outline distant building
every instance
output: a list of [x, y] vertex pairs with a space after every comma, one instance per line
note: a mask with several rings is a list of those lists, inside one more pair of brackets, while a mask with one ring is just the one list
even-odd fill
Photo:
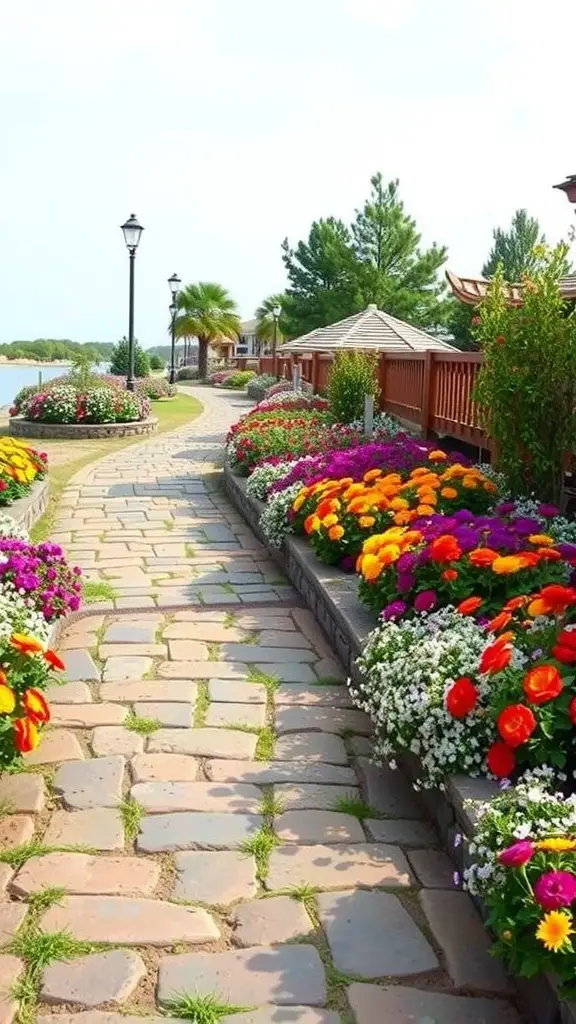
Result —
[[256, 336], [257, 319], [252, 319], [241, 322], [239, 337], [236, 346], [235, 355], [241, 357], [256, 357], [261, 354], [264, 347], [262, 342]]

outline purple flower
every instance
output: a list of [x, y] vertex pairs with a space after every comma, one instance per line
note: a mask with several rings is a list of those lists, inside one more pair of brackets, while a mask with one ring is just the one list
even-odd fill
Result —
[[458, 871], [454, 871], [453, 874], [453, 883], [455, 887], [459, 887], [460, 885], [460, 875]]
[[401, 555], [396, 562], [396, 567], [400, 573], [410, 573], [415, 568], [417, 561], [417, 556], [412, 553], [408, 552]]
[[576, 898], [576, 876], [569, 872], [562, 871], [544, 873], [535, 883], [533, 887], [535, 901], [546, 910], [552, 910], [572, 904]]
[[400, 617], [406, 612], [407, 608], [406, 603], [400, 600], [395, 600], [386, 606], [380, 614], [380, 618], [384, 621], [390, 621]]
[[541, 524], [537, 519], [526, 517], [518, 517], [514, 519], [514, 527], [517, 533], [521, 536], [528, 536], [529, 534], [536, 533], [541, 530]]
[[515, 502], [505, 502], [507, 503], [502, 503], [495, 507], [495, 513], [498, 515], [507, 515], [515, 511]]
[[410, 591], [416, 582], [416, 578], [413, 574], [407, 573], [400, 573], [397, 578], [397, 588], [399, 593], [406, 593]]
[[437, 604], [437, 595], [435, 591], [431, 590], [427, 590], [419, 593], [414, 600], [414, 607], [417, 612], [427, 612], [432, 610]]
[[557, 516], [560, 514], [560, 510], [554, 505], [550, 504], [540, 504], [538, 507], [539, 514], [546, 518], [552, 518]]
[[529, 840], [522, 840], [513, 844], [501, 852], [498, 856], [500, 863], [507, 867], [520, 867], [529, 861], [533, 856], [535, 852], [534, 844]]

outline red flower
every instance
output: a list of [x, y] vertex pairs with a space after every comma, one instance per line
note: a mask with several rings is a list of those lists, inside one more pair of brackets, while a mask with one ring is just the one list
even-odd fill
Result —
[[49, 707], [42, 693], [38, 690], [34, 688], [27, 689], [22, 698], [22, 703], [27, 713], [29, 719], [35, 724], [48, 722], [50, 719], [50, 712]]
[[55, 652], [51, 650], [46, 650], [43, 655], [44, 659], [50, 664], [53, 669], [60, 671], [64, 671], [66, 667], [65, 663], [63, 662]]
[[487, 761], [488, 767], [492, 774], [499, 778], [508, 777], [512, 772], [516, 763], [516, 759], [513, 750], [503, 742], [496, 741], [492, 744], [487, 753]]
[[479, 609], [483, 603], [483, 599], [476, 596], [475, 597], [471, 597], [464, 600], [456, 607], [456, 611], [463, 615], [471, 615]]
[[459, 575], [457, 571], [452, 569], [448, 569], [450, 570], [445, 570], [442, 574], [442, 579], [448, 582], [453, 582], [457, 579]]
[[14, 720], [14, 739], [15, 745], [20, 753], [27, 753], [33, 751], [38, 745], [40, 739], [37, 727], [29, 718], [22, 718]]
[[486, 628], [488, 632], [496, 633], [505, 628], [512, 621], [512, 615], [506, 611], [502, 611], [489, 622]]
[[556, 639], [556, 643], [551, 652], [556, 659], [566, 664], [571, 664], [576, 662], [576, 630], [570, 630], [564, 629], [558, 635]]
[[576, 697], [574, 697], [571, 702], [568, 709], [568, 713], [572, 724], [576, 726]]
[[557, 697], [563, 691], [563, 682], [557, 667], [550, 665], [541, 665], [530, 670], [524, 678], [523, 689], [530, 702], [537, 705], [543, 704]]
[[455, 537], [450, 534], [443, 534], [431, 542], [429, 550], [429, 556], [431, 561], [443, 563], [446, 562], [457, 561], [462, 555], [462, 551]]
[[447, 709], [454, 718], [464, 718], [471, 712], [477, 703], [478, 695], [478, 690], [469, 677], [464, 677], [455, 681], [446, 696], [446, 705]]
[[503, 611], [508, 612], [513, 612], [523, 607], [528, 603], [529, 599], [526, 595], [521, 595], [523, 596], [518, 596], [511, 599], [503, 606]]
[[502, 345], [506, 342], [504, 336], [500, 335], [498, 336], [497, 336], [495, 340], [498, 345]]
[[534, 731], [537, 724], [534, 714], [530, 708], [521, 704], [507, 706], [498, 716], [497, 725], [500, 735], [507, 745], [514, 748], [526, 743]]
[[[484, 650], [480, 660], [479, 671], [483, 674], [495, 674], [501, 671], [509, 665], [512, 657], [512, 648], [509, 642], [510, 634], [503, 634], [495, 642]], [[501, 642], [504, 636], [508, 638], [506, 642]]]

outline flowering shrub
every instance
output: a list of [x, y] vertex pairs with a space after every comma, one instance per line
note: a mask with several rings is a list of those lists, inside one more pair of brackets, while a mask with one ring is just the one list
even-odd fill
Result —
[[377, 610], [384, 609], [400, 595], [410, 609], [428, 611], [442, 604], [454, 603], [465, 613], [484, 616], [497, 613], [508, 600], [554, 582], [564, 582], [568, 570], [562, 555], [549, 536], [535, 531], [533, 521], [503, 516], [475, 516], [464, 509], [452, 515], [436, 515], [416, 519], [401, 533], [374, 535], [365, 542], [358, 563], [361, 580], [359, 592], [362, 601]]
[[251, 370], [242, 370], [233, 372], [232, 375], [226, 376], [224, 380], [218, 382], [219, 386], [235, 389], [244, 389], [250, 381], [256, 376], [255, 371]]
[[63, 555], [62, 549], [58, 545], [47, 543], [36, 545], [20, 540], [0, 539], [0, 581], [3, 591], [8, 594], [13, 593], [25, 598], [27, 606], [40, 612], [46, 621], [50, 622], [79, 608], [81, 591], [81, 571], [78, 567], [70, 568]]
[[59, 671], [64, 669], [64, 664], [54, 652], [45, 649], [45, 644], [38, 638], [24, 633], [11, 633], [0, 638], [0, 713], [0, 770], [13, 766], [20, 756], [33, 750], [38, 746], [42, 727], [50, 720], [50, 710], [42, 692], [53, 680], [51, 676], [53, 670]]
[[0, 513], [0, 538], [8, 538], [24, 540], [28, 540], [28, 535], [24, 527], [20, 526], [9, 514]]
[[356, 704], [370, 715], [375, 725], [374, 758], [395, 767], [395, 757], [410, 752], [420, 758], [421, 774], [418, 784], [426, 787], [442, 785], [445, 774], [461, 772], [477, 775], [485, 768], [485, 754], [491, 729], [482, 713], [491, 687], [485, 680], [477, 686], [477, 700], [473, 708], [465, 704], [465, 694], [460, 694], [460, 712], [456, 718], [447, 710], [446, 700], [458, 681], [475, 671], [486, 640], [483, 630], [472, 620], [461, 616], [449, 607], [434, 613], [399, 622], [386, 621], [368, 637], [363, 653], [357, 662], [363, 678], [352, 690]]
[[63, 384], [37, 392], [20, 404], [20, 412], [26, 420], [60, 424], [85, 423], [131, 422], [144, 419], [149, 415], [150, 405], [148, 398], [140, 393], [127, 391], [117, 387], [101, 385], [81, 391], [71, 384]]
[[464, 872], [464, 886], [472, 894], [481, 898], [489, 910], [488, 924], [496, 938], [494, 950], [513, 973], [526, 977], [542, 974], [554, 974], [564, 985], [563, 995], [574, 997], [576, 966], [572, 936], [575, 932], [573, 910], [576, 894], [576, 800], [553, 791], [555, 773], [548, 768], [530, 775], [514, 789], [510, 789], [486, 804], [476, 807], [477, 827], [473, 842], [469, 843], [470, 865]]
[[294, 457], [332, 448], [345, 447], [359, 442], [358, 433], [342, 426], [329, 424], [327, 414], [314, 411], [293, 411], [285, 409], [281, 411], [251, 413], [241, 419], [230, 431], [227, 440], [227, 450], [231, 465], [248, 475], [257, 464], [271, 456]]
[[330, 367], [328, 381], [328, 392], [330, 407], [335, 419], [343, 423], [351, 423], [363, 416], [366, 394], [376, 399], [379, 393], [378, 374], [378, 359], [375, 354], [354, 350], [346, 350], [337, 352]]
[[369, 471], [378, 469], [388, 473], [393, 472], [405, 474], [418, 467], [428, 460], [432, 452], [436, 452], [435, 462], [443, 461], [446, 466], [457, 460], [462, 466], [467, 464], [466, 457], [458, 453], [452, 458], [436, 446], [405, 434], [401, 434], [384, 442], [366, 442], [342, 451], [327, 451], [316, 456], [305, 463], [299, 462], [283, 483], [278, 483], [274, 490], [298, 481], [304, 484], [311, 484], [326, 478], [334, 480], [349, 477], [355, 482], [362, 481]]
[[260, 519], [260, 525], [268, 541], [276, 548], [280, 548], [286, 536], [294, 531], [292, 521], [289, 514], [294, 499], [300, 487], [296, 484], [279, 493], [270, 495]]
[[[335, 564], [344, 557], [354, 559], [362, 550], [364, 554], [360, 565], [365, 577], [375, 574], [379, 565], [378, 575], [403, 554], [422, 542], [424, 535], [419, 529], [408, 531], [404, 528], [411, 523], [433, 515], [435, 511], [459, 511], [465, 505], [489, 506], [493, 501], [493, 484], [485, 480], [477, 470], [459, 465], [444, 468], [445, 454], [440, 450], [429, 452], [429, 466], [414, 469], [404, 482], [401, 473], [384, 473], [379, 469], [369, 469], [361, 482], [354, 482], [352, 477], [325, 480], [302, 488], [293, 505], [296, 532], [306, 532], [318, 557], [329, 564]], [[371, 559], [372, 547], [384, 553], [381, 559]]]
[[[293, 388], [293, 381], [286, 379], [284, 379], [272, 385], [268, 388], [265, 395], [265, 400], [285, 392], [292, 392]], [[313, 386], [301, 378], [300, 388], [304, 393], [313, 394]]]
[[321, 412], [329, 412], [329, 403], [324, 399], [318, 396], [305, 394], [301, 392], [292, 391], [279, 394], [271, 398], [262, 400], [256, 407], [256, 411], [273, 411], [286, 409], [295, 410], [313, 410]]
[[257, 399], [264, 392], [276, 382], [276, 377], [269, 374], [256, 374], [249, 382], [247, 388], [247, 393], [248, 397]]
[[0, 506], [6, 506], [26, 494], [35, 480], [40, 479], [45, 475], [47, 468], [47, 457], [45, 453], [40, 453], [21, 440], [4, 435], [0, 440]]
[[168, 382], [166, 378], [159, 376], [149, 376], [151, 377], [141, 378], [136, 381], [136, 390], [138, 394], [153, 401], [168, 398], [173, 398], [176, 394], [176, 387]]
[[236, 371], [237, 370], [231, 369], [217, 371], [209, 375], [208, 382], [213, 385], [219, 385], [223, 383], [226, 379], [235, 375]]

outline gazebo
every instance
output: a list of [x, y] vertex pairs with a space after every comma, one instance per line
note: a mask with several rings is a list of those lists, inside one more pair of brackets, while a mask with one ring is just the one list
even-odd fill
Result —
[[344, 350], [399, 353], [422, 352], [429, 350], [438, 351], [454, 351], [453, 346], [426, 333], [378, 309], [377, 304], [370, 304], [365, 310], [338, 322], [312, 331], [278, 347], [278, 355], [297, 354], [332, 353]]

